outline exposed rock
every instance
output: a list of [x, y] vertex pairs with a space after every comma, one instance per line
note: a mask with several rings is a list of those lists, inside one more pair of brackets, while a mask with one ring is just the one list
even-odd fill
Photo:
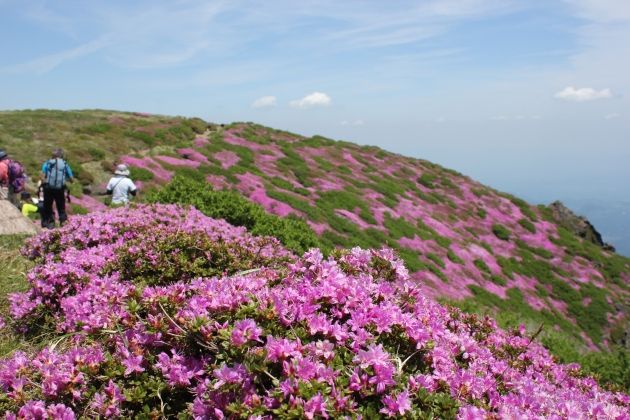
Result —
[[23, 216], [17, 208], [7, 200], [0, 200], [0, 235], [27, 234], [36, 234], [39, 229], [37, 225], [27, 218]]
[[576, 214], [559, 201], [555, 201], [548, 206], [552, 213], [554, 220], [559, 224], [583, 239], [602, 247], [605, 251], [615, 252], [615, 248], [611, 245], [604, 242], [601, 235], [589, 221], [585, 217], [576, 215]]

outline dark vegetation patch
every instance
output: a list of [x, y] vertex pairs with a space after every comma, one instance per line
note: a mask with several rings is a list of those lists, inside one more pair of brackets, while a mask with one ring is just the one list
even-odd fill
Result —
[[518, 222], [522, 227], [531, 233], [536, 233], [536, 229], [535, 225], [528, 219], [524, 218], [522, 220], [521, 218]]
[[492, 231], [496, 237], [502, 240], [507, 241], [510, 239], [511, 233], [509, 229], [503, 225], [499, 224], [493, 224], [492, 229]]
[[311, 170], [305, 160], [288, 144], [281, 144], [281, 150], [285, 156], [276, 162], [279, 169], [285, 173], [293, 173], [298, 182], [305, 187], [313, 186]]
[[230, 191], [215, 191], [209, 184], [185, 177], [178, 176], [165, 186], [148, 197], [146, 201], [153, 202], [192, 205], [211, 218], [224, 219], [233, 225], [246, 227], [253, 234], [259, 236], [275, 236], [288, 248], [298, 253], [302, 253], [311, 248], [320, 246], [319, 240], [308, 224], [304, 220], [293, 217], [279, 217], [268, 213], [260, 206], [250, 201], [238, 193]]
[[336, 190], [326, 191], [319, 194], [320, 197], [316, 200], [317, 207], [327, 216], [334, 214], [334, 209], [344, 209], [353, 212], [356, 208], [360, 209], [359, 213], [359, 217], [367, 223], [375, 225], [376, 222], [369, 206], [361, 197], [360, 193], [351, 189], [347, 189], [345, 190]]
[[139, 181], [146, 182], [154, 180], [154, 173], [149, 170], [141, 167], [129, 166], [130, 173], [130, 177], [135, 181]]

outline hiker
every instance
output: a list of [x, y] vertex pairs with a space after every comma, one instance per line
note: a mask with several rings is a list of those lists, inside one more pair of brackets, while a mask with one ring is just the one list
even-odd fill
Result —
[[126, 205], [129, 203], [129, 195], [136, 196], [137, 192], [137, 187], [129, 177], [130, 172], [126, 164], [121, 164], [117, 166], [113, 176], [108, 183], [106, 192], [108, 195], [112, 195], [112, 199], [111, 204], [115, 206]]
[[55, 219], [53, 211], [53, 203], [56, 204], [56, 209], [61, 227], [67, 220], [67, 216], [65, 208], [65, 199], [66, 181], [73, 182], [73, 174], [71, 168], [65, 160], [62, 149], [55, 149], [52, 154], [52, 158], [48, 160], [43, 164], [42, 169], [44, 200], [42, 212], [42, 227], [51, 229], [55, 227]]
[[10, 159], [6, 151], [0, 148], [0, 187], [6, 186], [8, 190], [7, 199], [15, 206], [19, 209], [20, 207], [20, 203], [18, 197], [18, 193], [24, 191], [27, 178], [23, 166], [18, 161]]
[[32, 198], [29, 192], [23, 191], [20, 196], [21, 198], [21, 211], [24, 216], [30, 218], [31, 215], [35, 215], [39, 213], [41, 208], [39, 204], [39, 200], [35, 198]]

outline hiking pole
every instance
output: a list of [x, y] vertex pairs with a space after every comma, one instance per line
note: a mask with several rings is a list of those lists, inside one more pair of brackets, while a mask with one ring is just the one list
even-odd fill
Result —
[[0, 199], [8, 199], [8, 195], [4, 193], [4, 189], [2, 188], [0, 188]]

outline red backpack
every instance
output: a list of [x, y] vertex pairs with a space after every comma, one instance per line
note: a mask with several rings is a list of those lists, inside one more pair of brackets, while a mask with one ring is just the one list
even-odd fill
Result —
[[24, 168], [20, 162], [14, 160], [8, 161], [8, 169], [9, 183], [13, 188], [14, 192], [19, 193], [24, 191], [27, 178]]

